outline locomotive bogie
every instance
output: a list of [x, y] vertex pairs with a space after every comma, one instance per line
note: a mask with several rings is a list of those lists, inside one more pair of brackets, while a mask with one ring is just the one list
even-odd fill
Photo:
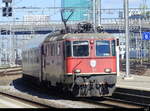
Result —
[[65, 79], [66, 82], [63, 83], [68, 84], [68, 90], [73, 91], [71, 92], [75, 95], [73, 96], [82, 97], [88, 97], [95, 96], [99, 97], [104, 96], [111, 96], [115, 89], [116, 79], [116, 74], [104, 75], [106, 74], [97, 75], [99, 74], [95, 75], [91, 74], [92, 75], [84, 75], [80, 74], [82, 75], [75, 75], [75, 79], [73, 84], [72, 82], [73, 80], [73, 77], [71, 76], [66, 76]]

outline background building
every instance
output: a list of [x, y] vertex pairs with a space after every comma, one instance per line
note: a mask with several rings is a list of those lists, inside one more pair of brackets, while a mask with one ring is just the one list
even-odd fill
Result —
[[[61, 3], [61, 7], [64, 8], [69, 9], [69, 8], [74, 10], [74, 12], [72, 16], [69, 20], [72, 21], [86, 21], [90, 20], [91, 16], [90, 17], [91, 13], [90, 15], [92, 6], [92, 0], [62, 0]], [[67, 18], [69, 14], [69, 12], [65, 12], [64, 17], [65, 17]]]

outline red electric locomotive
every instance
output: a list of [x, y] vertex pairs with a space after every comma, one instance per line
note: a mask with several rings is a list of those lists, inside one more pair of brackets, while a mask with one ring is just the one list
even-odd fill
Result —
[[74, 96], [82, 97], [99, 96], [108, 96], [112, 95], [113, 91], [115, 90], [116, 78], [117, 77], [116, 72], [116, 38], [110, 34], [106, 33], [70, 33], [66, 34], [58, 33], [52, 33], [50, 34], [36, 37], [31, 40], [24, 49], [22, 54], [23, 74], [23, 78], [34, 78], [34, 82], [39, 81], [40, 83], [44, 83], [48, 85], [48, 86], [52, 86], [60, 88], [64, 90], [70, 91]]

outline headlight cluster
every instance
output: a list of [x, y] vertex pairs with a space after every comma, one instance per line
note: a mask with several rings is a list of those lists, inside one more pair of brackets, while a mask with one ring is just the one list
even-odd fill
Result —
[[82, 71], [80, 69], [76, 69], [75, 68], [74, 73], [80, 73]]

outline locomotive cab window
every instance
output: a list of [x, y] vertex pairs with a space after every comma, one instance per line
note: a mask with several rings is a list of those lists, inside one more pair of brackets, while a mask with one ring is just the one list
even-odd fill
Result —
[[88, 41], [73, 41], [73, 56], [78, 57], [85, 56], [89, 56], [89, 45]]
[[96, 56], [110, 56], [110, 41], [106, 40], [97, 40], [96, 43]]

